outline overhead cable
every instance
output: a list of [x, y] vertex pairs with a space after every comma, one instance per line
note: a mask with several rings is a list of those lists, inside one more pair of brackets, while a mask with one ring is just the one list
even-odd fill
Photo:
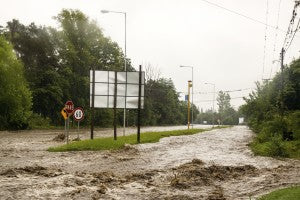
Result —
[[266, 22], [265, 29], [264, 42], [264, 46], [263, 59], [263, 63], [262, 78], [263, 81], [264, 77], [264, 71], [265, 67], [266, 53], [267, 37], [268, 25], [267, 27], [268, 21], [268, 14], [269, 4], [268, 0], [266, 0]]
[[215, 7], [217, 7], [232, 13], [240, 16], [255, 22], [269, 27], [275, 29], [277, 29], [282, 32], [286, 33], [286, 31], [282, 29], [278, 28], [275, 28], [277, 27], [272, 25], [266, 24], [266, 23], [256, 19], [240, 13], [236, 11], [229, 9], [218, 4], [205, 0], [200, 0]]
[[[281, 2], [283, 0], [279, 0], [279, 2], [277, 14], [276, 27], [274, 41], [273, 52], [272, 57], [272, 61], [274, 61], [275, 57], [274, 59], [276, 49], [277, 41], [278, 31], [278, 27], [280, 14]], [[269, 74], [269, 79], [271, 79], [273, 67], [274, 62], [271, 66], [270, 75]]]

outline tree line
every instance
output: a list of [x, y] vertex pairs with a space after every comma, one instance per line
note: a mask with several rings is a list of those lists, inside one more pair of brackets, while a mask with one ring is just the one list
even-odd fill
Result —
[[197, 117], [196, 122], [201, 124], [205, 122], [208, 124], [225, 125], [238, 125], [239, 123], [239, 117], [242, 117], [243, 115], [239, 109], [236, 111], [233, 107], [230, 102], [231, 98], [228, 92], [220, 91], [219, 91], [217, 95], [217, 100], [216, 98], [218, 109], [217, 111], [212, 110], [214, 109], [209, 109], [204, 112], [201, 108], [200, 112]]
[[[124, 54], [119, 46], [109, 38], [104, 36], [102, 31], [95, 21], [89, 19], [85, 14], [78, 10], [69, 10], [63, 9], [55, 18], [59, 24], [59, 28], [39, 26], [33, 23], [25, 25], [15, 19], [0, 27], [0, 112], [0, 130], [11, 129], [23, 129], [51, 125], [63, 125], [63, 119], [60, 112], [67, 100], [72, 100], [76, 106], [81, 106], [85, 109], [86, 117], [82, 124], [87, 126], [90, 122], [90, 94], [89, 73], [90, 69], [124, 71]], [[142, 111], [142, 125], [160, 125], [187, 124], [187, 103], [179, 100], [179, 95], [171, 79], [162, 78], [149, 74], [145, 86], [145, 107]], [[96, 109], [95, 122], [97, 126], [107, 127], [113, 125], [113, 112], [109, 109]], [[127, 125], [136, 125], [136, 110], [128, 110]], [[126, 62], [128, 71], [136, 71], [127, 57]], [[123, 124], [122, 110], [118, 110], [118, 125]], [[195, 113], [199, 112], [193, 104]]]
[[248, 98], [245, 98], [246, 104], [241, 107], [241, 111], [245, 114], [248, 124], [253, 131], [257, 133], [257, 136], [252, 145], [254, 152], [261, 155], [274, 156], [300, 157], [300, 59], [295, 59], [289, 66], [285, 66], [283, 71], [279, 73], [270, 81], [266, 81], [262, 83], [257, 83], [257, 89], [250, 94]]

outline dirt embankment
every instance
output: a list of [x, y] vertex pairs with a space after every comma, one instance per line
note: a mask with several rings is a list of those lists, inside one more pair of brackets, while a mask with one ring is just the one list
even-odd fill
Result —
[[[27, 133], [19, 135], [15, 134], [4, 137], [0, 141], [0, 199], [176, 199], [249, 199], [249, 197], [255, 197], [277, 188], [300, 184], [300, 161], [287, 159], [283, 160], [253, 156], [247, 145], [252, 136], [252, 132], [245, 127], [234, 127], [227, 129], [215, 130], [190, 136], [184, 136], [165, 138], [158, 143], [130, 146], [118, 151], [52, 153], [45, 151], [48, 146], [60, 144], [52, 140], [54, 135], [50, 134], [37, 137]], [[4, 142], [10, 142], [6, 146]]]

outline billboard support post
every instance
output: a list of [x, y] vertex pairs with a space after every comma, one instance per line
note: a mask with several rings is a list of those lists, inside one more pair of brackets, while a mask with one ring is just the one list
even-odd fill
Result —
[[142, 80], [142, 76], [141, 65], [139, 65], [139, 87], [138, 102], [138, 122], [137, 126], [138, 124], [137, 129], [137, 142], [140, 143], [140, 126], [141, 110], [141, 90]]
[[114, 140], [117, 140], [117, 132], [116, 117], [116, 112], [117, 96], [117, 72], [113, 73], [115, 74], [114, 90], [114, 102], [113, 113], [114, 121], [113, 119], [114, 127]]

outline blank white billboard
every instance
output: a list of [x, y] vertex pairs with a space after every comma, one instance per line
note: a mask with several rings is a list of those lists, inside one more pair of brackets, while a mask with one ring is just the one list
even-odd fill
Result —
[[[114, 103], [115, 81], [116, 81], [117, 90], [116, 95], [117, 102], [116, 103], [116, 108], [138, 109], [139, 84], [139, 72], [124, 72], [104, 71], [100, 71], [96, 70], [95, 73], [95, 86], [94, 103], [94, 107], [99, 108], [114, 108]], [[146, 73], [142, 72], [141, 83], [141, 108], [144, 108], [144, 94], [145, 74]], [[91, 107], [92, 97], [93, 72], [91, 69], [90, 74], [90, 105]], [[117, 79], [115, 80], [115, 72]]]

